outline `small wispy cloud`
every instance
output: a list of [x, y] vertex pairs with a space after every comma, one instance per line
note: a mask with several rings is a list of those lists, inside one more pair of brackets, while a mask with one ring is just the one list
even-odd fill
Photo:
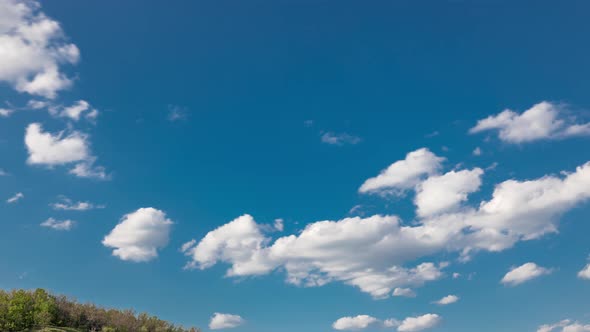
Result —
[[58, 202], [50, 204], [51, 207], [56, 210], [75, 211], [84, 211], [94, 209], [101, 209], [106, 207], [103, 205], [97, 205], [93, 203], [86, 201], [79, 201], [75, 202], [72, 200], [64, 196], [60, 196]]
[[168, 110], [167, 119], [172, 122], [180, 121], [182, 120], [186, 120], [188, 117], [188, 109], [185, 107], [177, 105], [168, 105]]
[[454, 295], [449, 295], [444, 297], [439, 300], [434, 302], [435, 304], [440, 305], [447, 305], [452, 304], [458, 302], [460, 298], [458, 296]]
[[14, 110], [5, 108], [0, 108], [0, 117], [8, 117], [14, 113]]
[[8, 199], [7, 199], [6, 203], [11, 204], [15, 203], [19, 201], [24, 198], [24, 194], [20, 192], [18, 192], [13, 196]]
[[430, 138], [435, 137], [439, 135], [440, 135], [439, 131], [436, 131], [432, 132], [428, 134], [425, 135], [426, 138]]
[[75, 224], [75, 221], [69, 220], [57, 220], [53, 218], [50, 218], [40, 224], [43, 227], [51, 228], [52, 229], [62, 231], [70, 231]]
[[353, 145], [357, 144], [361, 142], [361, 138], [356, 136], [351, 135], [346, 133], [342, 133], [326, 132], [321, 135], [321, 141], [326, 144], [333, 145], [341, 146], [349, 144]]

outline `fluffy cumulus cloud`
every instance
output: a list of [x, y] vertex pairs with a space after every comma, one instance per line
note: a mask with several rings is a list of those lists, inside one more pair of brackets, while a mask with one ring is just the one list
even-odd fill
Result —
[[358, 330], [367, 328], [373, 325], [376, 325], [380, 323], [379, 319], [366, 315], [358, 315], [353, 317], [342, 317], [335, 321], [332, 325], [333, 329], [338, 330]]
[[523, 143], [546, 139], [557, 139], [575, 136], [585, 136], [590, 135], [590, 123], [575, 123], [572, 119], [565, 116], [565, 110], [563, 106], [544, 101], [533, 106], [521, 114], [508, 109], [496, 115], [490, 116], [477, 122], [476, 126], [470, 129], [470, 133], [478, 133], [493, 130], [498, 131], [498, 137], [503, 141], [509, 143]]
[[447, 305], [455, 303], [459, 301], [459, 297], [455, 295], [448, 295], [433, 303], [440, 305]]
[[424, 176], [429, 175], [436, 174], [442, 166], [443, 158], [437, 156], [426, 148], [422, 148], [407, 154], [404, 160], [400, 160], [395, 162], [377, 176], [366, 180], [360, 187], [359, 192], [364, 193], [376, 193], [393, 191], [398, 192], [413, 188], [416, 185], [421, 182]]
[[210, 232], [197, 245], [186, 248], [185, 253], [192, 258], [187, 267], [205, 269], [219, 262], [226, 262], [232, 265], [227, 272], [227, 276], [242, 276], [266, 274], [282, 266], [287, 273], [287, 281], [292, 284], [306, 286], [321, 286], [329, 282], [336, 280], [355, 286], [377, 298], [388, 297], [397, 286], [420, 285], [427, 281], [439, 279], [442, 275], [438, 265], [431, 263], [422, 263], [412, 267], [404, 267], [400, 265], [410, 257], [418, 257], [424, 255], [440, 245], [437, 238], [430, 238], [422, 235], [411, 227], [401, 226], [398, 218], [394, 216], [373, 216], [369, 218], [347, 218], [337, 221], [321, 221], [310, 224], [298, 235], [291, 235], [278, 238], [274, 243], [262, 231], [265, 227], [256, 223], [251, 215], [244, 215]]
[[447, 211], [455, 209], [463, 202], [467, 200], [468, 194], [477, 191], [481, 185], [481, 177], [483, 170], [479, 168], [475, 168], [471, 170], [451, 171], [443, 175], [430, 177], [418, 185], [416, 191], [415, 203], [417, 207], [417, 214], [422, 217], [438, 214]]
[[553, 270], [541, 267], [534, 263], [529, 262], [520, 266], [511, 268], [509, 272], [502, 278], [501, 283], [508, 286], [515, 286], [539, 277], [545, 275], [550, 274]]
[[88, 177], [101, 179], [105, 179], [108, 177], [103, 167], [93, 165], [96, 159], [90, 152], [90, 146], [87, 135], [77, 131], [72, 131], [67, 134], [63, 131], [55, 134], [49, 132], [45, 132], [40, 123], [32, 123], [27, 128], [25, 134], [25, 143], [29, 156], [26, 162], [31, 165], [42, 165], [52, 167], [62, 165], [74, 164], [74, 167], [69, 172], [79, 177]]
[[50, 218], [40, 224], [43, 227], [51, 228], [52, 229], [62, 231], [68, 231], [72, 229], [72, 228], [75, 224], [75, 222], [71, 220], [57, 220], [53, 218]]
[[399, 332], [413, 332], [422, 331], [437, 326], [442, 320], [440, 316], [436, 314], [425, 314], [425, 315], [414, 317], [409, 317], [403, 320], [399, 326], [398, 329]]
[[353, 145], [357, 144], [361, 142], [361, 138], [345, 133], [341, 133], [327, 132], [321, 135], [321, 141], [326, 144], [340, 146], [349, 144]]
[[107, 247], [113, 248], [113, 255], [118, 257], [123, 260], [137, 262], [144, 262], [152, 260], [158, 256], [158, 250], [164, 247], [168, 244], [172, 221], [168, 219], [163, 211], [148, 207], [150, 208], [141, 208], [124, 216], [116, 227], [103, 239], [102, 243]]
[[[463, 193], [449, 205], [454, 208], [441, 208], [435, 213], [417, 213], [417, 219], [407, 224], [395, 215], [379, 215], [312, 222], [296, 234], [272, 238], [271, 225], [257, 223], [251, 215], [244, 215], [210, 232], [201, 240], [192, 242], [183, 249], [190, 258], [187, 267], [205, 269], [219, 263], [230, 264], [226, 276], [241, 277], [267, 274], [275, 270], [285, 271], [287, 283], [303, 286], [320, 286], [336, 281], [356, 287], [376, 298], [384, 298], [392, 295], [396, 288], [414, 288], [443, 276], [443, 269], [447, 264], [432, 262], [436, 254], [457, 253], [459, 259], [467, 260], [480, 251], [498, 252], [511, 248], [516, 242], [536, 239], [546, 234], [558, 232], [559, 216], [590, 197], [590, 162], [572, 172], [525, 181], [507, 180], [496, 185], [491, 198], [457, 209], [455, 205], [464, 200], [464, 195], [478, 187], [480, 170], [475, 169], [461, 174], [467, 178], [475, 179], [475, 185], [455, 186], [452, 192]], [[423, 167], [421, 172], [405, 173], [412, 181], [401, 181], [398, 172], [384, 171], [382, 175], [392, 175], [396, 183], [411, 183], [417, 192], [430, 177], [420, 178], [425, 174], [432, 173], [431, 178], [439, 179], [437, 167]], [[425, 149], [403, 161], [431, 154]], [[427, 160], [439, 162], [443, 159], [432, 154]]]
[[77, 63], [79, 59], [79, 51], [76, 45], [68, 42], [59, 23], [46, 16], [40, 9], [40, 4], [35, 1], [0, 0], [0, 80], [12, 86], [18, 91], [53, 99], [58, 91], [68, 88], [71, 84], [71, 80], [63, 71], [63, 65]]
[[209, 328], [213, 330], [233, 328], [237, 327], [244, 324], [245, 320], [241, 316], [237, 315], [220, 313], [215, 313], [211, 318], [209, 325]]
[[577, 322], [574, 322], [568, 319], [552, 324], [547, 324], [540, 326], [537, 330], [537, 332], [590, 332], [590, 325], [584, 325]]

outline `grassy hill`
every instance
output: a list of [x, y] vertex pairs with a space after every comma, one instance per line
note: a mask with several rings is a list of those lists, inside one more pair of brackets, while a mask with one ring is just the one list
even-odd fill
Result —
[[185, 328], [146, 313], [137, 313], [132, 309], [123, 310], [111, 308], [104, 308], [91, 303], [81, 303], [63, 296], [54, 295], [42, 289], [30, 290], [19, 290], [5, 291], [0, 288], [0, 332], [76, 332], [99, 331], [105, 332], [140, 331], [181, 332], [200, 332], [196, 327]]

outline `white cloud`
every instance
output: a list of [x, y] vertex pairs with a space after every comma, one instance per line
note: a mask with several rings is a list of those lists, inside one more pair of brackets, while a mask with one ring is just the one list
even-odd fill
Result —
[[71, 220], [62, 220], [64, 221], [57, 220], [53, 218], [50, 218], [40, 224], [42, 227], [46, 227], [51, 228], [55, 230], [66, 231], [71, 230], [71, 229], [75, 224], [75, 222]]
[[29, 156], [26, 162], [31, 165], [43, 165], [51, 167], [61, 165], [76, 163], [75, 167], [69, 172], [79, 177], [90, 177], [104, 179], [108, 177], [102, 166], [94, 166], [95, 157], [91, 154], [87, 135], [77, 131], [73, 131], [66, 135], [63, 131], [56, 134], [48, 132], [44, 132], [40, 123], [32, 123], [27, 127], [25, 135], [25, 142]]
[[564, 117], [565, 110], [563, 106], [544, 101], [534, 105], [531, 108], [520, 114], [508, 109], [496, 115], [490, 116], [477, 122], [476, 126], [470, 129], [470, 133], [477, 133], [492, 130], [499, 130], [498, 136], [502, 141], [510, 143], [524, 143], [544, 139], [556, 139], [574, 136], [585, 136], [590, 135], [590, 123], [580, 124], [572, 123], [571, 119]]
[[36, 100], [32, 99], [27, 102], [27, 107], [30, 109], [34, 110], [38, 110], [50, 106], [50, 103], [47, 101]]
[[476, 147], [473, 151], [472, 154], [475, 156], [481, 156], [482, 154], [482, 149], [480, 147]]
[[62, 117], [68, 118], [75, 121], [79, 121], [82, 115], [84, 114], [85, 118], [89, 120], [94, 120], [98, 115], [98, 110], [94, 109], [87, 101], [83, 100], [79, 100], [70, 106], [61, 108], [55, 107], [50, 108], [50, 113], [57, 116]]
[[13, 112], [14, 114], [14, 110], [10, 109], [2, 108], [0, 108], [0, 117], [9, 117]]
[[104, 208], [104, 205], [96, 205], [90, 202], [83, 202], [81, 201], [75, 202], [68, 198], [62, 195], [57, 203], [50, 204], [55, 210], [78, 211], [84, 211], [93, 209], [97, 209]]
[[425, 330], [437, 326], [441, 320], [441, 316], [434, 314], [425, 314], [425, 315], [414, 317], [408, 317], [401, 321], [393, 318], [382, 320], [376, 318], [368, 315], [360, 315], [347, 317], [343, 317], [335, 321], [332, 325], [333, 329], [338, 330], [358, 330], [381, 327], [386, 329], [391, 328], [397, 328], [397, 331], [402, 332], [413, 332]]
[[274, 222], [274, 227], [276, 231], [282, 232], [284, 229], [284, 220], [280, 218], [276, 218]]
[[9, 83], [18, 91], [53, 99], [58, 91], [68, 88], [72, 82], [62, 71], [61, 66], [65, 64], [76, 64], [79, 59], [79, 50], [74, 44], [68, 43], [58, 22], [49, 18], [39, 10], [40, 6], [39, 2], [34, 1], [0, 0], [0, 80]]
[[336, 145], [340, 146], [348, 144], [354, 145], [361, 142], [361, 138], [345, 133], [341, 133], [327, 132], [321, 135], [321, 141], [326, 144], [332, 145]]
[[106, 169], [102, 166], [98, 166], [94, 165], [95, 161], [94, 156], [82, 162], [76, 164], [69, 172], [69, 173], [82, 178], [91, 178], [103, 180], [110, 179], [110, 175], [106, 173]]
[[578, 277], [581, 279], [586, 279], [590, 280], [590, 263], [586, 265], [582, 270], [578, 272]]
[[214, 314], [211, 318], [209, 325], [209, 328], [213, 330], [222, 329], [234, 328], [244, 324], [245, 320], [241, 316], [237, 315], [229, 314], [218, 313], [214, 313]]
[[437, 247], [439, 239], [426, 237], [411, 227], [402, 227], [396, 216], [374, 216], [367, 218], [346, 218], [339, 221], [321, 221], [310, 224], [298, 235], [283, 236], [270, 245], [271, 240], [262, 233], [262, 227], [256, 223], [250, 215], [245, 215], [210, 232], [194, 247], [187, 250], [186, 254], [192, 258], [187, 267], [206, 269], [219, 262], [227, 262], [232, 265], [227, 272], [227, 276], [242, 276], [266, 274], [282, 265], [287, 273], [287, 281], [292, 284], [306, 286], [321, 286], [333, 280], [338, 280], [359, 288], [377, 298], [388, 297], [396, 287], [420, 285], [427, 281], [439, 279], [443, 274], [434, 263], [423, 263], [410, 268], [400, 266], [410, 257], [417, 256], [430, 251], [430, 246]]
[[242, 216], [210, 232], [200, 241], [186, 250], [185, 254], [191, 258], [186, 267], [205, 269], [219, 263], [228, 263], [227, 276], [240, 277], [267, 274], [276, 270], [285, 271], [287, 283], [303, 286], [320, 286], [337, 281], [356, 287], [376, 298], [390, 297], [395, 288], [412, 288], [421, 286], [425, 282], [439, 279], [446, 264], [419, 263], [437, 254], [457, 253], [462, 260], [467, 260], [480, 251], [498, 252], [511, 248], [516, 242], [536, 239], [546, 234], [557, 232], [560, 216], [576, 205], [590, 198], [590, 162], [577, 168], [575, 172], [524, 181], [510, 180], [502, 182], [495, 187], [491, 198], [467, 207], [421, 218], [405, 224], [395, 215], [376, 215], [364, 218], [358, 217], [312, 222], [296, 234], [282, 236], [274, 240], [266, 232], [268, 225], [258, 225], [250, 215]]
[[520, 266], [511, 268], [511, 270], [502, 278], [501, 283], [508, 286], [516, 286], [528, 281], [539, 277], [545, 275], [551, 274], [553, 270], [541, 267], [534, 263], [529, 262]]
[[401, 322], [396, 319], [392, 318], [391, 318], [383, 321], [383, 327], [386, 328], [396, 328], [400, 326]]
[[168, 245], [170, 229], [173, 222], [167, 218], [163, 211], [148, 207], [150, 208], [141, 208], [124, 216], [119, 223], [102, 241], [103, 245], [114, 248], [113, 255], [118, 257], [123, 260], [138, 262], [145, 262], [153, 259], [158, 256], [158, 250]]
[[416, 294], [412, 289], [408, 288], [402, 288], [398, 287], [396, 288], [395, 288], [392, 295], [398, 297], [409, 297], [411, 298], [416, 297]]
[[51, 166], [86, 160], [90, 157], [89, 147], [87, 141], [87, 136], [79, 132], [75, 131], [65, 137], [63, 132], [53, 135], [48, 132], [44, 132], [40, 123], [32, 123], [26, 128], [25, 142], [29, 153], [29, 157], [27, 161], [30, 164], [41, 164]]
[[9, 204], [12, 204], [17, 202], [24, 198], [24, 194], [20, 192], [18, 192], [13, 196], [6, 200], [8, 201], [5, 201]]
[[460, 298], [458, 296], [454, 295], [449, 295], [444, 297], [439, 300], [434, 302], [435, 304], [442, 305], [447, 305], [452, 304], [458, 302]]
[[433, 215], [455, 209], [463, 202], [467, 200], [468, 194], [472, 193], [478, 190], [481, 185], [481, 176], [484, 172], [479, 167], [472, 170], [451, 171], [443, 175], [437, 176], [432, 176], [416, 186], [416, 192], [415, 203], [417, 207], [417, 214], [422, 217]]
[[411, 332], [422, 331], [437, 326], [441, 321], [441, 317], [436, 314], [425, 314], [425, 315], [414, 317], [409, 317], [403, 320], [398, 328], [398, 332]]
[[332, 325], [333, 329], [338, 330], [356, 330], [368, 328], [369, 326], [377, 324], [381, 322], [376, 318], [366, 315], [358, 315], [353, 317], [342, 317], [335, 321]]
[[167, 117], [169, 121], [173, 122], [187, 119], [188, 115], [188, 109], [185, 107], [180, 106], [176, 105], [168, 105], [168, 115]]
[[538, 328], [537, 332], [590, 332], [590, 325], [583, 325], [577, 322], [573, 322], [568, 319], [566, 319], [554, 324], [547, 324], [543, 325]]
[[379, 192], [391, 190], [398, 191], [403, 191], [412, 188], [420, 182], [425, 175], [430, 175], [438, 173], [444, 158], [438, 157], [426, 148], [422, 148], [407, 154], [404, 160], [400, 160], [395, 162], [377, 176], [369, 179], [364, 182], [358, 191], [364, 193]]

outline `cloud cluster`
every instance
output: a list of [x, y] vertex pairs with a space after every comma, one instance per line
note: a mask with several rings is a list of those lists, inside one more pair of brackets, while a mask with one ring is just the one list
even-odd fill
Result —
[[508, 286], [516, 286], [531, 280], [539, 277], [545, 275], [552, 273], [552, 270], [547, 268], [541, 267], [534, 263], [529, 262], [520, 266], [511, 268], [509, 272], [502, 278], [501, 283]]
[[118, 257], [123, 260], [137, 262], [144, 262], [152, 260], [158, 256], [158, 250], [164, 247], [168, 244], [170, 231], [173, 222], [166, 218], [166, 214], [162, 211], [150, 207], [148, 208], [141, 208], [132, 213], [126, 214], [110, 233], [104, 237], [102, 242], [104, 246], [114, 248], [113, 255]]
[[72, 131], [67, 134], [64, 131], [54, 134], [44, 131], [42, 125], [38, 123], [32, 123], [27, 128], [25, 134], [25, 143], [29, 156], [26, 162], [31, 165], [41, 165], [51, 167], [62, 165], [75, 164], [70, 173], [80, 177], [103, 179], [109, 178], [103, 167], [94, 165], [96, 158], [91, 154], [90, 149], [89, 139], [87, 135], [77, 131]]
[[63, 73], [63, 65], [77, 63], [80, 56], [78, 48], [73, 44], [68, 42], [58, 22], [49, 18], [39, 10], [40, 4], [34, 1], [0, 0], [0, 80], [12, 85], [17, 91], [50, 98], [55, 98], [57, 92], [71, 86], [72, 80]]
[[233, 328], [243, 325], [245, 321], [242, 317], [238, 315], [219, 313], [214, 313], [210, 320], [209, 327], [212, 330], [224, 329]]
[[572, 119], [565, 117], [565, 111], [564, 106], [544, 101], [534, 105], [532, 107], [521, 114], [508, 109], [503, 111], [497, 115], [493, 115], [478, 121], [476, 125], [468, 131], [473, 134], [486, 131], [497, 130], [499, 139], [508, 143], [523, 143], [546, 139], [558, 139], [575, 136], [586, 136], [590, 135], [590, 123], [586, 123], [578, 124]]
[[391, 328], [395, 328], [400, 332], [416, 332], [425, 330], [436, 326], [441, 322], [441, 317], [436, 314], [427, 314], [419, 316], [413, 317], [408, 317], [401, 321], [393, 318], [382, 320], [376, 318], [368, 315], [360, 315], [340, 318], [332, 324], [333, 329], [338, 330], [360, 330], [372, 327]]
[[[229, 264], [227, 276], [240, 277], [266, 274], [278, 269], [285, 271], [287, 283], [304, 286], [321, 286], [329, 282], [338, 281], [358, 288], [376, 298], [390, 297], [396, 288], [416, 287], [443, 276], [442, 268], [447, 265], [423, 261], [444, 252], [458, 253], [460, 259], [466, 260], [479, 251], [497, 252], [510, 248], [517, 242], [536, 239], [546, 234], [557, 232], [560, 215], [590, 197], [590, 162], [577, 168], [575, 172], [523, 181], [508, 180], [496, 185], [491, 198], [470, 206], [457, 206], [466, 199], [467, 194], [479, 186], [479, 177], [483, 171], [478, 169], [450, 173], [448, 182], [462, 184], [451, 187], [452, 204], [446, 204], [427, 213], [417, 212], [417, 219], [408, 225], [395, 215], [379, 215], [312, 222], [297, 234], [283, 236], [273, 240], [265, 231], [268, 225], [259, 225], [251, 215], [244, 215], [208, 233], [203, 239], [185, 247], [184, 253], [191, 258], [186, 267], [205, 269], [221, 262]], [[440, 182], [439, 163], [443, 160], [426, 149], [421, 149], [408, 154], [405, 160], [396, 162], [372, 181], [365, 182], [364, 187], [374, 189], [382, 187], [413, 188], [419, 193], [424, 191], [423, 183], [435, 179], [434, 183]], [[424, 211], [424, 204], [418, 203], [417, 211]], [[515, 279], [509, 277], [506, 282], [513, 283]]]

